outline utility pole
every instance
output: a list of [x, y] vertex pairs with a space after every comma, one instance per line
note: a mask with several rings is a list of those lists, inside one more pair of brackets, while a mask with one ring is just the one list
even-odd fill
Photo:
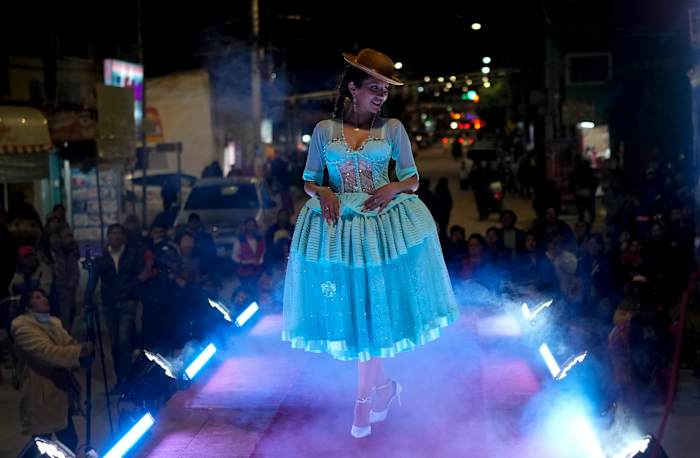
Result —
[[261, 52], [259, 44], [260, 34], [259, 0], [251, 0], [252, 39], [251, 66], [251, 103], [252, 125], [251, 147], [250, 150], [252, 152], [251, 163], [258, 159], [262, 151], [259, 147], [261, 137], [260, 133], [261, 127], [262, 108], [261, 95], [261, 77], [260, 73], [261, 57]]
[[143, 72], [142, 105], [142, 114], [141, 123], [139, 127], [139, 132], [142, 149], [141, 163], [142, 167], [142, 219], [141, 224], [147, 228], [147, 168], [148, 158], [146, 134], [144, 121], [146, 110], [146, 81], [145, 76], [144, 53], [142, 30], [142, 0], [137, 0], [137, 29], [138, 41], [139, 59]]

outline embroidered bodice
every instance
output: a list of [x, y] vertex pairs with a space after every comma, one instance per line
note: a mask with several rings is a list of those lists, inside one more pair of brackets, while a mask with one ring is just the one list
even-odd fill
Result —
[[305, 181], [312, 181], [319, 185], [322, 183], [324, 167], [328, 170], [330, 186], [337, 193], [353, 193], [361, 192], [368, 193], [389, 183], [389, 164], [391, 159], [396, 160], [396, 175], [400, 181], [417, 173], [409, 138], [401, 122], [395, 119], [377, 118], [366, 140], [356, 149], [352, 149], [345, 141], [340, 120], [325, 120], [318, 123], [313, 132], [303, 176]]

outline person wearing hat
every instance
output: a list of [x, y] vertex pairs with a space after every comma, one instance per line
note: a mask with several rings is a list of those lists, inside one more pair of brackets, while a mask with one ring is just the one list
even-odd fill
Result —
[[11, 294], [23, 294], [34, 288], [41, 288], [45, 291], [51, 291], [53, 280], [52, 270], [49, 265], [41, 261], [34, 247], [27, 245], [23, 245], [18, 250], [18, 263], [10, 287]]
[[[343, 54], [347, 65], [341, 80], [333, 118], [320, 121], [313, 131], [303, 175], [305, 192], [311, 197], [301, 209], [296, 222], [285, 278], [283, 340], [290, 342], [292, 347], [312, 352], [327, 353], [338, 360], [358, 360], [358, 387], [351, 433], [356, 439], [371, 435], [371, 424], [385, 419], [391, 404], [401, 393], [402, 385], [386, 376], [381, 359], [395, 356], [439, 337], [440, 330], [458, 317], [458, 309], [441, 250], [435, 223], [428, 209], [415, 194], [418, 188], [419, 178], [406, 129], [399, 120], [380, 116], [380, 112], [389, 95], [389, 88], [403, 84], [394, 74], [394, 63], [388, 56], [372, 49], [363, 49], [357, 55]], [[389, 181], [389, 165], [393, 159], [397, 181]], [[325, 169], [329, 178], [329, 186], [322, 186]]]

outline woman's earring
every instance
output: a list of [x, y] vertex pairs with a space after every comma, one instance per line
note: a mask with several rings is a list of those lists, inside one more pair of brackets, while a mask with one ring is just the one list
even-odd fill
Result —
[[356, 100], [353, 96], [353, 108], [355, 113], [356, 119], [356, 125], [354, 129], [355, 132], [359, 132], [360, 128], [359, 127], [359, 113], [358, 113]]

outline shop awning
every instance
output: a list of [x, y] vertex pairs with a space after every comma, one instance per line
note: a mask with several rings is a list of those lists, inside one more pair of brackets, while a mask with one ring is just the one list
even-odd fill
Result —
[[52, 147], [47, 120], [39, 110], [30, 107], [0, 106], [0, 182], [10, 183], [15, 182], [25, 182], [45, 178], [49, 176], [48, 153]]
[[39, 110], [28, 107], [0, 106], [0, 153], [17, 153], [48, 152], [51, 147], [51, 142], [47, 120]]

